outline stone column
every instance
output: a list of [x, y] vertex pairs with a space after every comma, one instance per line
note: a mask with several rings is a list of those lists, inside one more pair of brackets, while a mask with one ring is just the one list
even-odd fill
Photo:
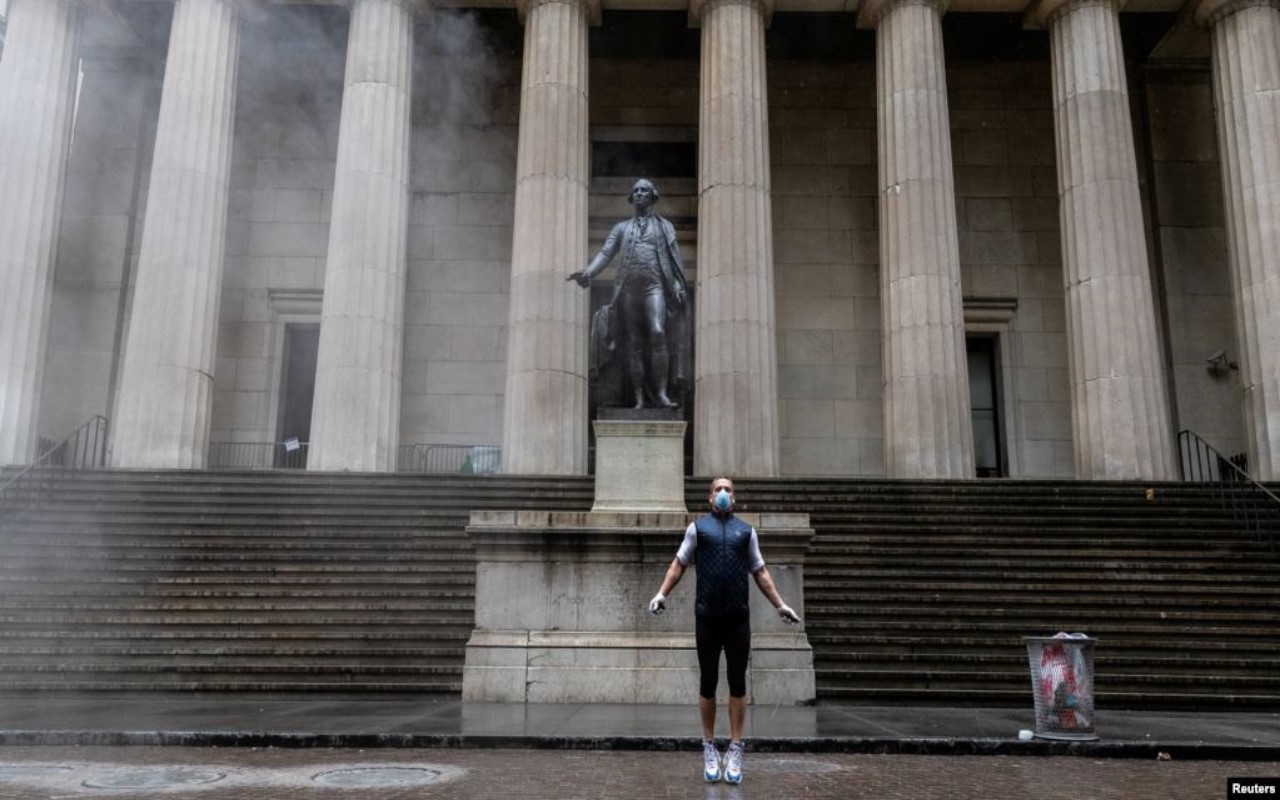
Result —
[[412, 62], [416, 0], [353, 0], [325, 281], [308, 470], [393, 471], [396, 467], [400, 414], [409, 196], [409, 159]]
[[764, 31], [773, 4], [768, 0], [695, 0], [691, 13], [702, 26], [700, 106], [698, 291], [696, 297], [696, 328], [694, 438], [696, 474], [753, 477], [776, 476], [779, 468], [773, 254], [768, 116]]
[[863, 7], [859, 23], [876, 27], [880, 204], [881, 297], [884, 365], [885, 467], [889, 478], [968, 478], [974, 475], [973, 446], [959, 261], [953, 170], [941, 22], [946, 0], [882, 0]]
[[219, 302], [221, 293], [238, 64], [240, 0], [179, 0], [175, 7], [167, 57], [132, 310], [122, 369], [117, 420], [113, 421], [112, 462], [118, 467], [199, 469], [204, 465], [208, 443]]
[[78, 8], [75, 0], [10, 0], [6, 46], [0, 65], [0, 465], [27, 463], [36, 456], [38, 395], [43, 373], [54, 264], [77, 69]]
[[1118, 17], [1119, 0], [1045, 0], [1036, 11], [1038, 21], [1050, 27], [1055, 121], [1076, 471], [1081, 480], [1177, 479], [1164, 364], [1159, 346]]
[[1280, 3], [1275, 0], [1206, 0], [1197, 7], [1196, 20], [1211, 29], [1218, 135], [1222, 162], [1229, 255], [1234, 287], [1237, 334], [1251, 474], [1264, 481], [1280, 480], [1280, 307], [1276, 307], [1280, 294]]
[[587, 320], [589, 293], [565, 279], [569, 272], [586, 266], [589, 173], [587, 28], [590, 18], [600, 13], [597, 0], [521, 0], [521, 11], [526, 20], [516, 187], [503, 431], [503, 471], [532, 474], [585, 474], [587, 450]]

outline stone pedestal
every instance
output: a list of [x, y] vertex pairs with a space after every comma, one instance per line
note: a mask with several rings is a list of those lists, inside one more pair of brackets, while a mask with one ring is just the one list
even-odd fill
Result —
[[[474, 512], [467, 530], [476, 550], [476, 627], [466, 649], [463, 683], [463, 700], [511, 702], [686, 704], [696, 702], [698, 683], [693, 608], [696, 576], [689, 572], [668, 601], [668, 612], [656, 617], [647, 613], [647, 603], [660, 584], [692, 516], [683, 513], [517, 512]], [[815, 698], [812, 652], [803, 628], [785, 625], [760, 591], [751, 589], [753, 636], [747, 695], [755, 704], [806, 704]], [[806, 514], [741, 515], [756, 527], [769, 569], [784, 599], [803, 617], [803, 574], [805, 554], [813, 533]]]
[[595, 499], [592, 512], [671, 512], [684, 513], [683, 446], [686, 424], [682, 421], [641, 421], [597, 420], [594, 424], [596, 443]]

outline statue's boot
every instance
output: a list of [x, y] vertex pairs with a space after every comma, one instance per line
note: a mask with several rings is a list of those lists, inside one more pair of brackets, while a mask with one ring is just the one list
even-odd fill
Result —
[[651, 359], [652, 371], [655, 378], [657, 393], [655, 405], [660, 408], [677, 408], [678, 404], [669, 399], [667, 392], [669, 373], [669, 357], [665, 342], [653, 346]]

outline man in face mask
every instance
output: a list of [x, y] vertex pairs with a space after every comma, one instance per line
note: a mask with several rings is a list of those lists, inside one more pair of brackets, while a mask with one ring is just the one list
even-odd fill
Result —
[[[753, 577], [760, 590], [788, 624], [801, 622], [795, 611], [782, 600], [761, 554], [755, 529], [734, 515], [734, 483], [723, 476], [712, 481], [708, 502], [712, 511], [688, 526], [683, 541], [664, 578], [661, 588], [649, 604], [650, 613], [661, 614], [667, 597], [691, 563], [696, 564], [697, 577], [695, 611], [696, 624], [695, 635], [700, 674], [699, 705], [703, 733], [704, 777], [709, 783], [723, 779], [732, 784], [742, 782], [743, 730], [745, 716], [746, 674], [750, 645], [748, 574]], [[725, 653], [729, 691], [730, 743], [722, 766], [715, 742], [716, 693], [721, 650]]]

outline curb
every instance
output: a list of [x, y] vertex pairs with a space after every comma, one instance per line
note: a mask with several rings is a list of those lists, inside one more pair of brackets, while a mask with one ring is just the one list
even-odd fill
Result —
[[[135, 746], [178, 747], [371, 749], [375, 748], [684, 751], [699, 751], [702, 742], [696, 737], [627, 736], [549, 736], [458, 734], [399, 734], [230, 731], [210, 732], [146, 731], [0, 730], [0, 747], [37, 746], [114, 747]], [[1204, 743], [1022, 741], [1009, 739], [816, 737], [812, 738], [762, 738], [750, 739], [750, 750], [757, 753], [866, 754], [956, 756], [1012, 756], [1035, 757], [1065, 756], [1122, 759], [1157, 759], [1162, 752], [1175, 761], [1217, 760], [1249, 762], [1280, 761], [1280, 745], [1245, 745]]]

